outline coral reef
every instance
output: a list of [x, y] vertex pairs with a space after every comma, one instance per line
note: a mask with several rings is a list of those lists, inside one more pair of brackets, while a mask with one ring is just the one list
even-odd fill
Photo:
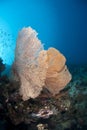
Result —
[[43, 89], [43, 87], [47, 88], [54, 96], [56, 94], [68, 84], [71, 79], [71, 75], [68, 70], [65, 64], [66, 59], [65, 58], [59, 51], [53, 48], [51, 48], [46, 51], [44, 50], [42, 45], [40, 41], [37, 37], [37, 35], [36, 31], [29, 27], [30, 28], [24, 28], [20, 31], [18, 36], [16, 48], [15, 53], [15, 60], [13, 64], [13, 76], [16, 80], [20, 81], [20, 95], [21, 95], [23, 100], [27, 100], [30, 98], [37, 98]]
[[[65, 57], [57, 50], [54, 48], [49, 48], [46, 52], [41, 46], [41, 50], [36, 51], [34, 51], [33, 55], [31, 55], [31, 50], [30, 55], [34, 57], [33, 58], [26, 56], [26, 58], [22, 59], [25, 54], [29, 54], [29, 52], [24, 53], [26, 52], [23, 49], [23, 54], [22, 56], [20, 50], [22, 42], [24, 43], [23, 48], [26, 48], [26, 44], [28, 40], [30, 44], [33, 39], [32, 38], [30, 39], [31, 36], [37, 39], [37, 40], [34, 41], [38, 41], [38, 40], [36, 36], [36, 32], [30, 28], [26, 29], [26, 27], [21, 34], [21, 31], [19, 34], [19, 38], [17, 42], [18, 47], [16, 51], [17, 52], [13, 66], [13, 77], [12, 77], [14, 80], [9, 79], [6, 75], [1, 74], [4, 70], [5, 69], [5, 65], [3, 63], [1, 59], [0, 61], [0, 129], [9, 130], [43, 130], [87, 130], [87, 65], [83, 66], [79, 66], [71, 65], [69, 67], [73, 77], [70, 83], [66, 84], [70, 81], [71, 77], [70, 73], [69, 73], [66, 64], [65, 66], [66, 61]], [[26, 33], [33, 34], [27, 38]], [[27, 61], [29, 60], [29, 64], [27, 64], [28, 62]], [[27, 47], [29, 50], [28, 46], [27, 44]], [[22, 37], [24, 36], [25, 38]], [[19, 44], [20, 41], [20, 46]]]
[[5, 70], [5, 66], [2, 62], [2, 59], [0, 57], [0, 75], [1, 77], [1, 73]]
[[[63, 90], [55, 96], [51, 96], [53, 95], [45, 88], [43, 89], [41, 93], [38, 97], [34, 99], [30, 99], [25, 101], [23, 101], [21, 95], [20, 97], [19, 90], [20, 86], [19, 82], [15, 81], [9, 81], [8, 77], [4, 75], [5, 76], [0, 76], [0, 129], [9, 130], [38, 130], [43, 129], [43, 130], [47, 129], [48, 130], [87, 130], [87, 81], [83, 79], [86, 76], [87, 72], [87, 66], [82, 67], [74, 66], [72, 67], [70, 67], [70, 71], [72, 72], [73, 78], [71, 82], [66, 86], [64, 90]], [[81, 72], [78, 71], [80, 70]], [[73, 88], [74, 86], [74, 90]]]

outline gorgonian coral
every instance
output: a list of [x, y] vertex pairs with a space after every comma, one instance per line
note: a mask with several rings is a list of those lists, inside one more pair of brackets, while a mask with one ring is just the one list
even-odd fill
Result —
[[20, 81], [20, 95], [22, 95], [22, 99], [24, 100], [28, 100], [30, 98], [36, 98], [40, 93], [44, 86], [45, 87], [52, 93], [55, 94], [59, 92], [62, 88], [64, 88], [67, 83], [71, 80], [71, 76], [65, 64], [66, 59], [65, 58], [59, 51], [53, 48], [48, 49], [48, 51], [43, 50], [43, 46], [40, 41], [37, 37], [37, 34], [35, 30], [34, 30], [30, 27], [27, 28], [23, 28], [19, 33], [16, 46], [15, 55], [15, 59], [13, 64], [13, 68], [14, 76], [16, 73], [16, 79]]

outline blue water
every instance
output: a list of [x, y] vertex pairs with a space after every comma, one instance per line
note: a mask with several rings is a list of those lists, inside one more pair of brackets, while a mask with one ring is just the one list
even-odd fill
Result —
[[16, 41], [17, 35], [20, 29], [24, 27], [30, 26], [35, 29], [36, 29], [39, 34], [38, 36], [40, 40], [44, 43], [46, 49], [50, 47], [54, 47], [61, 51], [66, 57], [68, 63], [77, 64], [87, 63], [87, 13], [87, 1], [85, 0], [0, 0], [0, 50], [0, 55], [5, 63], [9, 65], [13, 63], [14, 57], [14, 52]]

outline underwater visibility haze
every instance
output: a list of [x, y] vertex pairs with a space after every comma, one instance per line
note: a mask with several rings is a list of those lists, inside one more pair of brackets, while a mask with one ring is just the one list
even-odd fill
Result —
[[87, 130], [87, 0], [0, 0], [0, 130], [54, 130]]
[[11, 65], [14, 59], [14, 50], [16, 43], [17, 36], [19, 31], [20, 30], [24, 27], [26, 27], [30, 26], [36, 30], [39, 34], [38, 36], [40, 40], [41, 40], [47, 50], [50, 47], [54, 47], [61, 51], [66, 57], [67, 58], [67, 62], [74, 64], [87, 63], [87, 57], [86, 59], [87, 49], [87, 1], [85, 0], [54, 0], [56, 1], [50, 0], [4, 0], [0, 0], [0, 55], [5, 63]]

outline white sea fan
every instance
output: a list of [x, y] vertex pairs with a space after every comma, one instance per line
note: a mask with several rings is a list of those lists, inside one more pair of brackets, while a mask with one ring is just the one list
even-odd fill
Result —
[[38, 40], [37, 36], [37, 32], [30, 27], [26, 28], [23, 28], [19, 33], [16, 46], [15, 59], [16, 60], [18, 64], [22, 65], [23, 63], [23, 66], [25, 62], [25, 64], [29, 64], [29, 65], [33, 63], [33, 62], [37, 62], [37, 58], [39, 54], [40, 51], [43, 50], [43, 46], [40, 41], [41, 40]]
[[20, 89], [20, 93], [22, 96], [23, 100], [28, 100], [29, 98], [33, 98], [37, 97], [40, 93], [45, 82], [47, 66], [46, 62], [47, 60], [47, 55], [46, 51], [43, 50], [43, 46], [40, 41], [41, 40], [38, 40], [36, 31], [30, 27], [28, 28], [24, 28], [20, 31], [18, 36], [16, 48], [15, 53], [15, 60], [13, 66], [15, 67], [13, 67], [16, 73], [16, 75], [20, 81], [21, 84]]

